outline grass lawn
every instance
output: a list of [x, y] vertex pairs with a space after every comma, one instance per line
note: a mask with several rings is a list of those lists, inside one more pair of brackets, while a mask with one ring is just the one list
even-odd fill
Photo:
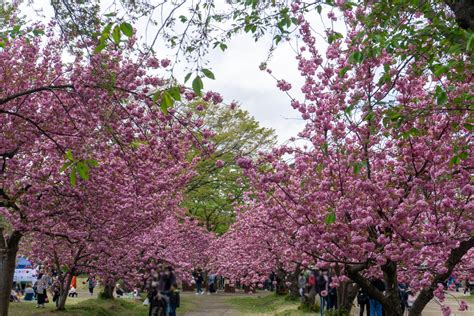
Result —
[[130, 316], [144, 316], [148, 315], [148, 306], [143, 306], [141, 301], [137, 301], [129, 299], [123, 299], [107, 300], [85, 298], [73, 300], [75, 299], [68, 300], [66, 307], [67, 311], [56, 311], [53, 303], [46, 304], [45, 309], [37, 309], [34, 302], [23, 302], [10, 304], [10, 314], [17, 316], [27, 316], [31, 315], [40, 316], [52, 315], [77, 316]]
[[[95, 298], [91, 298], [87, 296], [83, 296], [78, 298], [68, 298], [66, 305], [66, 311], [56, 311], [54, 303], [51, 302], [45, 305], [47, 307], [40, 309], [36, 308], [36, 301], [30, 302], [10, 303], [10, 315], [19, 316], [28, 316], [32, 315], [39, 316], [53, 316], [51, 315], [65, 316], [148, 316], [148, 307], [142, 304], [143, 300], [135, 300], [122, 298], [111, 300], [104, 300]], [[196, 302], [183, 297], [178, 313], [182, 313], [193, 310], [196, 306]]]
[[255, 294], [254, 296], [242, 297], [230, 297], [228, 300], [233, 306], [243, 314], [250, 315], [252, 314], [257, 315], [274, 315], [283, 316], [310, 315], [315, 313], [302, 311], [298, 309], [300, 302], [299, 300], [290, 300], [286, 297], [273, 294], [263, 295]]

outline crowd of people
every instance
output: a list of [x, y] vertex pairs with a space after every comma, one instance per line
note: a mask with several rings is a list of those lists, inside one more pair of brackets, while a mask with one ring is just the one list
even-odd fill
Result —
[[[176, 316], [176, 311], [180, 304], [180, 293], [178, 289], [176, 274], [171, 266], [167, 266], [151, 271], [150, 276], [145, 283], [147, 295], [144, 305], [149, 305], [149, 316]], [[336, 310], [338, 306], [338, 290], [333, 283], [333, 271], [323, 269], [319, 270], [309, 270], [303, 271], [298, 275], [297, 282], [299, 294], [304, 302], [314, 298], [312, 304], [319, 302], [321, 316], [326, 314], [327, 310]], [[39, 272], [36, 281], [32, 283], [22, 283], [14, 284], [10, 297], [11, 302], [19, 302], [21, 297], [26, 301], [36, 300], [36, 308], [43, 308], [48, 301], [48, 290], [52, 295], [52, 300], [57, 306], [60, 298], [60, 283], [54, 271], [50, 273]], [[211, 272], [198, 268], [192, 272], [192, 282], [195, 287], [196, 295], [216, 293], [218, 289], [226, 288], [226, 279]], [[359, 316], [384, 316], [384, 311], [381, 303], [360, 288], [355, 301], [359, 307]], [[402, 309], [409, 311], [416, 299], [417, 293], [412, 290], [405, 284], [399, 283], [398, 287]], [[462, 286], [464, 294], [468, 294], [474, 285], [467, 280], [461, 279], [453, 275], [444, 283], [445, 289], [459, 291]], [[283, 282], [273, 271], [262, 285], [264, 290], [274, 291], [278, 283]], [[94, 289], [99, 283], [94, 276], [90, 275], [83, 283], [92, 297]], [[386, 286], [382, 279], [373, 278], [370, 283], [381, 292], [385, 292]], [[73, 277], [68, 294], [71, 297], [77, 297], [77, 279]], [[127, 294], [119, 282], [115, 287], [117, 298]], [[139, 298], [139, 290], [137, 287], [133, 292], [133, 297]]]
[[[39, 272], [35, 282], [14, 282], [10, 296], [10, 302], [31, 301], [36, 301], [36, 308], [44, 308], [46, 303], [49, 303], [48, 291], [52, 300], [58, 307], [60, 295], [60, 281], [56, 274], [53, 270], [52, 272]], [[93, 295], [94, 288], [98, 285], [95, 276], [90, 275], [84, 283], [87, 284], [88, 289], [91, 296]], [[68, 293], [68, 297], [78, 297], [77, 288], [76, 278], [75, 275], [72, 279]]]
[[148, 292], [146, 302], [149, 306], [149, 316], [176, 316], [176, 311], [180, 304], [180, 295], [178, 289], [176, 276], [171, 266], [157, 270], [153, 270], [150, 277], [147, 281], [146, 287]]
[[[302, 298], [308, 297], [311, 292], [319, 297], [320, 309], [321, 316], [324, 315], [326, 310], [338, 309], [337, 292], [337, 287], [331, 286], [332, 280], [332, 272], [328, 270], [310, 270], [299, 273], [298, 282], [299, 293]], [[380, 302], [361, 289], [360, 288], [356, 300], [359, 307], [359, 316], [367, 315], [368, 316], [384, 316], [384, 311]], [[402, 311], [409, 311], [416, 299], [417, 293], [413, 291], [405, 284], [399, 282], [398, 287]], [[459, 291], [460, 282], [456, 282], [457, 278], [452, 275], [444, 285], [446, 290], [449, 289]], [[373, 278], [370, 283], [381, 292], [385, 292], [386, 286], [383, 280], [377, 278]], [[471, 288], [470, 280], [464, 280], [464, 286], [463, 293], [468, 294]]]

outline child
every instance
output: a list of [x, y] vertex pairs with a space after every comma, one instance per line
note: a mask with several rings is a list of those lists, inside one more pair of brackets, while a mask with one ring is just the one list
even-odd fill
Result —
[[169, 316], [176, 316], [176, 310], [180, 305], [180, 296], [178, 288], [177, 290], [177, 285], [175, 282], [171, 287], [169, 297], [169, 302], [170, 306], [169, 311]]
[[166, 316], [167, 303], [163, 296], [158, 292], [156, 291], [152, 297], [150, 304], [151, 313], [149, 314], [152, 316]]

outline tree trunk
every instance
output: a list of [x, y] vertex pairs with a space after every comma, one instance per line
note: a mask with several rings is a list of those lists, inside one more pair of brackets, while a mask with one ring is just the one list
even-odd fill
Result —
[[445, 265], [447, 267], [447, 271], [445, 273], [436, 275], [428, 288], [421, 290], [411, 309], [410, 308], [409, 316], [420, 316], [423, 310], [429, 302], [434, 296], [433, 291], [437, 288], [437, 284], [443, 282], [448, 279], [455, 267], [460, 262], [462, 258], [470, 249], [474, 248], [474, 238], [470, 238], [470, 239], [462, 241], [457, 248], [452, 249], [450, 254]]
[[312, 310], [315, 304], [316, 294], [317, 294], [316, 287], [317, 286], [312, 286], [309, 290], [308, 295], [304, 296], [303, 299], [302, 305], [307, 308], [304, 309], [306, 310]]
[[18, 250], [18, 246], [22, 236], [21, 232], [14, 231], [8, 240], [5, 240], [3, 233], [3, 229], [0, 228], [0, 316], [7, 316], [9, 307], [10, 295], [12, 287], [14, 274], [16, 263], [16, 255]]
[[456, 21], [461, 28], [466, 29], [474, 30], [474, 2], [471, 0], [445, 0], [445, 1], [451, 9], [456, 17]]
[[389, 310], [386, 313], [387, 316], [401, 316], [405, 313], [403, 313], [402, 305], [399, 293], [397, 275], [397, 264], [394, 262], [389, 260], [386, 264], [382, 266], [382, 270], [384, 274], [384, 278], [386, 286], [385, 296], [388, 302], [382, 303], [384, 310]]
[[57, 309], [59, 310], [63, 310], [65, 309], [65, 305], [73, 276], [73, 273], [68, 273], [65, 279], [65, 283], [61, 282], [60, 295], [58, 304]]
[[337, 297], [339, 309], [347, 311], [350, 315], [351, 310], [353, 306], [354, 299], [356, 298], [358, 291], [359, 287], [354, 282], [350, 281], [344, 281], [338, 289], [338, 297]]
[[114, 297], [113, 295], [115, 286], [108, 282], [107, 282], [104, 287], [104, 291], [102, 295], [102, 298], [107, 299], [113, 299]]
[[290, 282], [289, 291], [289, 295], [291, 299], [296, 299], [300, 297], [299, 291], [298, 280], [299, 275], [301, 271], [300, 267], [298, 266], [297, 266], [293, 273], [289, 274], [288, 282]]
[[275, 290], [277, 295], [287, 295], [288, 293], [288, 289], [285, 283], [286, 273], [284, 270], [281, 269], [280, 268], [276, 274], [276, 288]]

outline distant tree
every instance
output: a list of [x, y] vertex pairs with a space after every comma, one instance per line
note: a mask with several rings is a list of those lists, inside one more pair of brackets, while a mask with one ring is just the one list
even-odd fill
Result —
[[210, 145], [214, 148], [213, 152], [198, 163], [196, 169], [197, 175], [189, 182], [183, 206], [209, 230], [221, 234], [227, 230], [229, 226], [234, 220], [233, 203], [242, 201], [242, 195], [246, 188], [246, 182], [242, 178], [242, 171], [236, 164], [236, 159], [241, 156], [256, 156], [259, 151], [265, 152], [271, 149], [276, 143], [275, 130], [262, 127], [247, 111], [237, 107], [226, 107], [212, 103], [207, 104], [194, 104], [189, 106], [203, 110], [193, 112], [200, 113], [203, 124], [202, 128], [213, 134], [209, 140]]

